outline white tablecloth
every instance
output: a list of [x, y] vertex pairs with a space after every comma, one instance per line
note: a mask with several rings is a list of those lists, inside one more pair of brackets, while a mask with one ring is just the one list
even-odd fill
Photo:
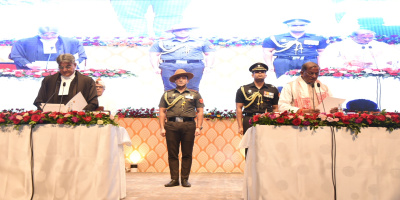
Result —
[[[117, 200], [126, 197], [126, 180], [124, 166], [123, 144], [131, 145], [129, 136], [124, 128], [110, 125], [102, 126], [79, 126], [75, 127], [64, 125], [38, 125], [33, 130], [34, 199], [40, 200], [49, 199], [98, 199]], [[25, 200], [30, 198], [32, 190], [31, 184], [30, 151], [30, 126], [21, 126], [20, 132], [10, 127], [2, 128], [0, 134], [0, 184], [0, 199]]]
[[[282, 200], [289, 199], [303, 200], [318, 199], [333, 199], [334, 191], [332, 182], [331, 169], [331, 132], [329, 127], [320, 128], [315, 132], [290, 126], [283, 126], [279, 127], [259, 125], [248, 130], [242, 140], [240, 148], [249, 147], [246, 161], [244, 194], [246, 199], [278, 199]], [[400, 152], [399, 148], [400, 140], [400, 129], [390, 133], [384, 128], [364, 128], [356, 138], [344, 129], [335, 130], [336, 140], [336, 179], [337, 199], [356, 200], [360, 199], [365, 200], [373, 199], [386, 200], [400, 199]]]

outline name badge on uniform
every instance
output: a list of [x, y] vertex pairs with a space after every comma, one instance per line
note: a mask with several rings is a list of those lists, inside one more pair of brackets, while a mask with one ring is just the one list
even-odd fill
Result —
[[186, 95], [185, 98], [189, 99], [193, 99], [193, 96], [189, 95]]
[[287, 42], [287, 39], [284, 38], [279, 41], [281, 42]]
[[274, 98], [274, 93], [269, 92], [265, 91], [264, 92], [264, 97], [270, 98]]
[[304, 40], [304, 44], [307, 45], [319, 45], [319, 41], [315, 40]]

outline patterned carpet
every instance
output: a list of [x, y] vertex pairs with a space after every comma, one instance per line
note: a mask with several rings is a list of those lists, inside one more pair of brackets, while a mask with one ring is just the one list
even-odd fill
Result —
[[189, 180], [192, 185], [190, 188], [179, 186], [168, 188], [164, 187], [164, 184], [170, 181], [169, 173], [142, 173], [138, 172], [136, 173], [132, 172], [127, 174], [127, 196], [124, 200], [201, 200], [243, 200], [242, 194], [244, 181], [242, 173], [192, 173]]

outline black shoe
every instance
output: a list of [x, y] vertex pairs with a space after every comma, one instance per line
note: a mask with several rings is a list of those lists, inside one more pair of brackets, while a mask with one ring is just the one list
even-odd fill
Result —
[[182, 186], [185, 187], [191, 187], [191, 185], [188, 181], [188, 179], [182, 179], [181, 182]]
[[170, 182], [164, 185], [166, 187], [170, 187], [179, 186], [180, 184], [178, 180], [176, 180], [172, 179]]

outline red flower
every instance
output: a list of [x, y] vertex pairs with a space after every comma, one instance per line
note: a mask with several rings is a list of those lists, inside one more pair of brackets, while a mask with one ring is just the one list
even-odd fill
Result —
[[83, 117], [84, 121], [89, 122], [92, 120], [91, 116], [87, 116], [89, 117]]
[[111, 72], [106, 74], [109, 76], [114, 76], [116, 74], [112, 72]]
[[355, 122], [356, 123], [362, 123], [363, 119], [364, 118], [360, 117], [356, 119]]
[[15, 120], [12, 120], [14, 124], [19, 124], [20, 122], [21, 121], [17, 119], [13, 119]]
[[257, 122], [258, 121], [260, 116], [258, 115], [254, 115], [253, 118], [253, 122]]
[[16, 71], [15, 74], [16, 77], [20, 77], [24, 76], [21, 71]]
[[37, 122], [41, 119], [41, 116], [36, 114], [34, 115], [32, 115], [31, 120]]
[[289, 73], [289, 75], [296, 75], [297, 73], [297, 71], [295, 70], [290, 70]]
[[378, 115], [377, 118], [377, 120], [381, 121], [385, 121], [386, 119], [387, 118], [383, 115]]
[[23, 120], [24, 122], [28, 122], [29, 121], [31, 117], [29, 115], [24, 117], [23, 116]]
[[100, 113], [98, 115], [97, 113], [95, 117], [100, 119], [101, 118], [104, 116]]
[[5, 119], [1, 118], [0, 119], [0, 123], [6, 122], [5, 121]]
[[42, 75], [43, 77], [48, 76], [51, 74], [49, 72], [46, 72], [42, 73]]
[[345, 115], [341, 112], [337, 112], [333, 114], [335, 115], [334, 116], [338, 118], [340, 118], [344, 116]]
[[368, 124], [372, 124], [372, 120], [368, 119], [367, 120]]
[[79, 111], [77, 114], [81, 116], [84, 116], [85, 114], [85, 112]]
[[297, 118], [295, 118], [292, 122], [293, 125], [297, 126], [301, 124], [301, 119]]
[[[281, 124], [285, 122], [285, 119], [283, 118], [277, 118], [276, 122], [277, 120], [277, 123], [280, 123]], [[286, 116], [285, 115], [285, 117], [286, 117]]]
[[343, 76], [343, 73], [337, 72], [333, 74], [333, 76], [338, 77], [339, 77]]
[[64, 124], [64, 122], [63, 118], [59, 118], [58, 120], [57, 118], [57, 123], [60, 124]]
[[34, 77], [37, 78], [41, 78], [41, 75], [34, 74]]
[[369, 114], [365, 113], [363, 113], [362, 112], [361, 117], [365, 119], [366, 118], [368, 118]]
[[376, 119], [376, 116], [374, 115], [368, 115], [367, 119], [372, 120]]

